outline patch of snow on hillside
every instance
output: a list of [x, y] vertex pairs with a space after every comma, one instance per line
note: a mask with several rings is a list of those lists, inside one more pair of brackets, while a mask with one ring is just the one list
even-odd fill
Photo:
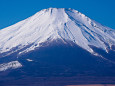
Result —
[[22, 67], [21, 63], [20, 63], [17, 61], [12, 61], [12, 62], [0, 64], [0, 71], [5, 71], [9, 69], [16, 69]]

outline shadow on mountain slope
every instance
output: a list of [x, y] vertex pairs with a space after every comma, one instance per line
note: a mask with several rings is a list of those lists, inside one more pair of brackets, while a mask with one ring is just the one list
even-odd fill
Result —
[[[14, 86], [17, 84], [21, 84], [20, 82], [23, 82], [23, 84], [28, 85], [33, 83], [34, 82], [38, 83], [39, 85], [37, 86], [45, 86], [40, 84], [47, 83], [52, 83], [54, 84], [53, 80], [54, 79], [55, 82], [56, 83], [70, 83], [66, 80], [66, 76], [68, 80], [70, 77], [70, 81], [74, 83], [77, 82], [82, 84], [85, 83], [99, 83], [97, 84], [104, 83], [115, 83], [115, 82], [111, 82], [114, 80], [115, 74], [115, 64], [107, 61], [109, 60], [104, 60], [103, 58], [96, 56], [93, 55], [88, 52], [75, 44], [72, 42], [68, 42], [64, 43], [61, 41], [54, 41], [51, 43], [47, 43], [49, 42], [42, 43], [40, 48], [36, 49], [33, 51], [21, 55], [16, 59], [24, 66], [21, 68], [13, 70], [9, 70], [5, 72], [1, 72], [0, 76], [3, 78], [0, 78], [1, 84], [7, 84], [5, 85], [15, 82], [13, 86]], [[94, 79], [92, 78], [92, 80], [88, 78], [86, 79], [88, 80], [84, 80], [86, 76], [87, 77], [91, 77], [93, 76], [94, 78]], [[96, 48], [96, 51], [101, 51], [100, 54], [104, 53], [105, 52], [101, 50]], [[33, 61], [29, 61], [26, 59], [29, 59]], [[108, 77], [110, 78], [105, 78], [104, 80], [104, 77]], [[52, 78], [53, 76], [53, 79], [50, 80], [51, 77]], [[74, 80], [75, 76], [77, 78]], [[60, 80], [63, 79], [62, 82]], [[61, 78], [59, 81], [60, 76]], [[95, 78], [96, 76], [96, 80]], [[24, 81], [25, 79], [25, 83]], [[7, 81], [8, 81], [7, 83], [6, 82]], [[24, 85], [20, 85], [22, 86]], [[55, 86], [57, 85], [53, 85]], [[60, 84], [59, 86], [61, 86]], [[59, 78], [56, 78], [57, 77]], [[81, 77], [83, 78], [80, 78]], [[56, 81], [57, 79], [57, 82]]]

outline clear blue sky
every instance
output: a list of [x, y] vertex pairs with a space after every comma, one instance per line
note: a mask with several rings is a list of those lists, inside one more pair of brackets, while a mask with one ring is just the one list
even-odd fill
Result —
[[31, 16], [37, 12], [43, 9], [51, 7], [64, 8], [72, 8], [77, 10], [81, 12], [92, 19], [93, 19], [98, 22], [102, 24], [111, 28], [115, 29], [115, 0], [0, 0], [0, 29], [1, 29], [16, 23], [17, 22], [18, 22]]

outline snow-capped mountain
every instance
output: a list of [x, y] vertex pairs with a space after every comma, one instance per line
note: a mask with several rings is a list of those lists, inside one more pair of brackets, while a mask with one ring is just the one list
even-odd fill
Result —
[[[15, 70], [15, 67], [12, 63], [13, 62], [21, 67], [22, 66], [16, 59], [17, 58], [26, 53], [33, 51], [42, 46], [44, 46], [40, 44], [47, 42], [46, 45], [50, 44], [51, 43], [56, 40], [58, 40], [62, 41], [63, 44], [68, 44], [68, 42], [71, 42], [87, 51], [92, 54], [100, 57], [111, 62], [115, 62], [108, 58], [105, 58], [104, 56], [97, 52], [95, 50], [93, 47], [104, 50], [107, 53], [112, 50], [114, 51], [115, 41], [115, 30], [111, 29], [100, 24], [89, 18], [83, 14], [73, 9], [57, 8], [48, 8], [50, 9], [45, 9], [26, 19], [13, 25], [8, 27], [1, 30], [0, 31], [0, 57], [2, 62], [0, 62], [0, 71], [3, 71], [14, 67]], [[1, 57], [9, 57], [7, 62], [6, 62], [2, 60], [3, 58]], [[9, 58], [14, 57], [16, 58], [13, 61]], [[30, 59], [26, 61], [34, 61]], [[2, 64], [6, 64], [6, 66], [5, 66]], [[16, 66], [17, 69], [19, 67], [17, 66]], [[15, 54], [15, 57], [14, 55], [11, 54]], [[7, 65], [10, 64], [10, 66]]]
[[[24, 84], [20, 86], [31, 86], [32, 86], [34, 81], [36, 81], [36, 77], [48, 77], [49, 81], [47, 81], [47, 82], [51, 81], [49, 77], [61, 76], [63, 77], [73, 77], [82, 75], [89, 76], [89, 75], [96, 76], [115, 76], [115, 30], [102, 25], [93, 20], [89, 18], [83, 14], [73, 9], [57, 8], [48, 8], [50, 9], [45, 9], [26, 19], [13, 25], [8, 27], [1, 30], [0, 31], [0, 86], [19, 86], [19, 84], [23, 82]], [[43, 86], [43, 82], [39, 81], [42, 80], [48, 80], [40, 78], [37, 82], [34, 83], [38, 83], [37, 86]], [[107, 81], [114, 81], [113, 79], [111, 80], [106, 79], [104, 83], [107, 83]], [[63, 86], [61, 85], [49, 85], [52, 86]], [[56, 81], [58, 81], [57, 79], [56, 77]], [[74, 78], [71, 78], [68, 80], [72, 79]], [[48, 83], [47, 86], [49, 86]], [[84, 77], [83, 80], [84, 82]], [[65, 86], [68, 84], [64, 85]], [[26, 81], [26, 85], [25, 84]]]
[[[26, 49], [19, 52], [19, 54], [23, 53], [24, 52], [28, 52], [35, 49], [36, 47], [40, 47], [40, 43], [42, 43], [46, 41], [51, 41], [56, 39], [60, 39], [64, 41], [64, 40], [68, 40], [73, 42], [84, 49], [92, 53], [93, 53], [93, 51], [91, 47], [88, 45], [96, 46], [94, 47], [101, 48], [107, 52], [108, 52], [108, 48], [111, 49], [112, 45], [115, 45], [115, 30], [111, 29], [100, 24], [89, 18], [83, 14], [77, 11], [72, 9], [59, 8], [48, 8], [50, 9], [45, 9], [26, 19], [13, 25], [8, 27], [1, 30], [0, 31], [0, 53], [3, 53], [8, 52], [10, 53], [7, 53], [8, 55], [29, 45], [32, 44], [29, 48]], [[17, 46], [17, 49], [12, 52], [10, 52], [14, 47], [15, 49]]]

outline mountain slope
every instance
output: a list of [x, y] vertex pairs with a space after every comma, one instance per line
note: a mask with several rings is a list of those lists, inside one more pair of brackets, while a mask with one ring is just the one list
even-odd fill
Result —
[[[42, 44], [42, 47], [39, 48], [27, 53], [25, 53], [18, 58], [18, 59], [15, 58], [16, 55], [14, 54], [7, 57], [4, 57], [4, 62], [15, 60], [16, 60], [22, 65], [22, 66], [16, 69], [12, 70], [13, 67], [10, 66], [10, 68], [3, 72], [0, 72], [0, 85], [3, 86], [32, 86], [30, 85], [39, 86], [64, 86], [72, 84], [74, 85], [77, 84], [103, 84], [115, 84], [115, 64], [111, 63], [111, 61], [105, 60], [104, 59], [97, 56], [92, 55], [92, 54], [78, 46], [74, 43], [70, 42], [70, 41], [65, 44], [60, 40], [56, 40], [46, 45], [47, 43]], [[3, 62], [2, 58], [0, 61], [0, 63], [2, 59]], [[110, 57], [112, 55], [111, 53]], [[99, 48], [98, 51], [100, 50]]]

